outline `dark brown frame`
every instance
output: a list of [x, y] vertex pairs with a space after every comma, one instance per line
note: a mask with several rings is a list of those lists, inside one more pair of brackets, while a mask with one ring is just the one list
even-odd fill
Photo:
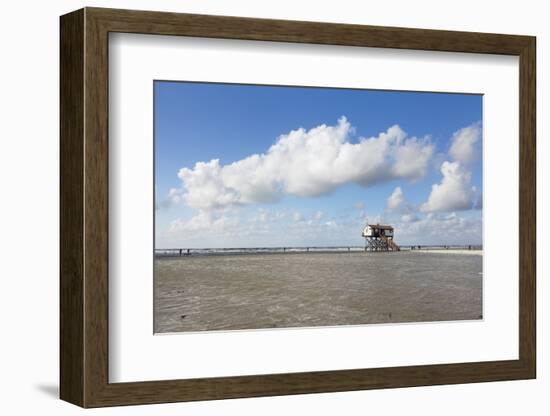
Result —
[[[60, 101], [61, 159], [60, 326], [60, 395], [62, 399], [83, 407], [91, 407], [341, 391], [536, 378], [536, 274], [536, 179], [535, 174], [536, 38], [528, 36], [443, 31], [230, 17], [91, 8], [86, 8], [62, 16], [60, 20], [61, 37], [60, 52], [61, 82]], [[281, 374], [123, 383], [109, 383], [108, 376], [108, 75], [108, 35], [115, 32], [356, 46], [511, 55], [519, 56], [520, 74], [520, 146], [520, 227], [523, 231], [519, 256], [519, 359], [515, 360]]]

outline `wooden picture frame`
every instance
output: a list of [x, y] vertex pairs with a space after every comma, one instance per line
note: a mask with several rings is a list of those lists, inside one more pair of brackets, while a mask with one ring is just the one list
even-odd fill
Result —
[[[60, 395], [62, 399], [83, 407], [93, 407], [327, 392], [536, 378], [536, 288], [536, 211], [535, 86], [536, 42], [534, 37], [524, 36], [337, 24], [92, 8], [86, 8], [62, 16], [60, 21], [61, 39], [61, 88], [60, 95], [61, 173], [60, 312]], [[519, 359], [513, 360], [280, 374], [122, 383], [110, 383], [108, 377], [108, 134], [108, 36], [110, 32], [340, 45], [455, 52], [514, 55], [519, 57], [520, 185], [519, 225], [523, 236], [519, 248]]]

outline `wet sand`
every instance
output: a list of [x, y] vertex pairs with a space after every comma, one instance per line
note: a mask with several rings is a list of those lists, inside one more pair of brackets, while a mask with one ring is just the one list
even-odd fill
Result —
[[482, 255], [447, 253], [413, 252], [390, 253], [328, 253], [266, 254], [156, 258], [155, 263], [155, 333], [194, 331], [303, 327], [482, 319]]

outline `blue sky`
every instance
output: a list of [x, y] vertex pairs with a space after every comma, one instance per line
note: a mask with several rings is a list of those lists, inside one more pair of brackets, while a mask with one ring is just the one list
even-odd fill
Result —
[[156, 247], [235, 247], [297, 245], [362, 245], [361, 228], [366, 220], [392, 223], [396, 228], [396, 242], [404, 244], [481, 244], [482, 148], [482, 96], [478, 95], [199, 83], [156, 81], [155, 86], [155, 139]]

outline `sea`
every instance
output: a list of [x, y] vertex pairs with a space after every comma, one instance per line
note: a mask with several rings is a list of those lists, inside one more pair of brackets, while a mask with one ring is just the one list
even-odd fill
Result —
[[409, 323], [422, 322], [483, 320], [483, 257], [480, 250], [411, 250], [395, 252], [367, 252], [348, 249], [335, 251], [318, 250], [287, 252], [221, 253], [225, 255], [156, 255], [154, 270], [154, 333], [171, 333], [213, 331], [254, 330], [307, 327]]

